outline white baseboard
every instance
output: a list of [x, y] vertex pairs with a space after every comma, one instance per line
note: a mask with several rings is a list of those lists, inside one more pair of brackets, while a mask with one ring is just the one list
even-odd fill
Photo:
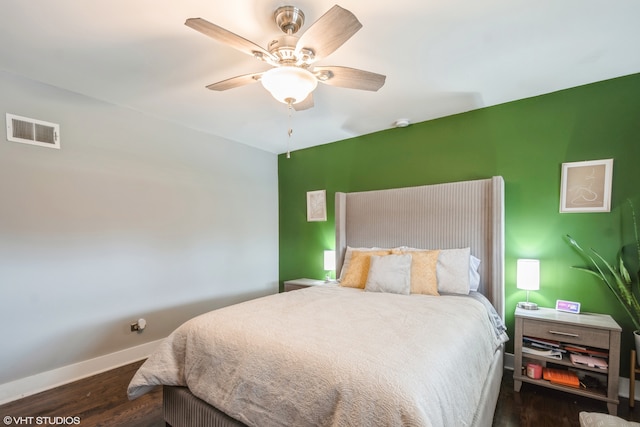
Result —
[[0, 385], [0, 405], [88, 377], [146, 358], [155, 350], [162, 340], [157, 340], [109, 354], [27, 377]]
[[[629, 398], [629, 388], [630, 378], [620, 377], [619, 380], [619, 396], [622, 397]], [[640, 382], [636, 381], [635, 395], [638, 396], [639, 392], [638, 387]]]
[[[619, 380], [618, 395], [621, 397], [629, 398], [629, 383], [630, 379], [625, 377], [620, 377]], [[504, 360], [504, 368], [513, 371], [514, 367], [514, 355], [510, 353], [505, 353]], [[635, 400], [640, 400], [640, 381], [636, 380], [635, 393]]]
[[505, 352], [504, 357], [504, 368], [513, 371], [514, 367], [514, 354]]

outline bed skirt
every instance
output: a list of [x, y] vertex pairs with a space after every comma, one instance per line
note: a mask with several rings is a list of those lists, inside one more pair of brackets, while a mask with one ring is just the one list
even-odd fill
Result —
[[[170, 427], [242, 427], [246, 425], [230, 417], [192, 394], [187, 387], [163, 386], [163, 413], [165, 421]], [[501, 382], [503, 374], [504, 352], [504, 344], [496, 352], [486, 381], [483, 388], [482, 399], [478, 406], [474, 419], [474, 427], [488, 427], [492, 425], [495, 409], [499, 395]]]
[[166, 424], [172, 427], [234, 427], [245, 426], [244, 424], [230, 417], [192, 394], [187, 387], [163, 386], [163, 414]]

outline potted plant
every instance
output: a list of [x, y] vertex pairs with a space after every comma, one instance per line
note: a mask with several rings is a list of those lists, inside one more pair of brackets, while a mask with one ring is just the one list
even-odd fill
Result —
[[[572, 266], [574, 268], [586, 272], [595, 276], [599, 279], [610, 289], [621, 304], [629, 316], [634, 326], [634, 336], [636, 344], [636, 349], [640, 351], [640, 304], [638, 298], [640, 275], [640, 271], [636, 272], [635, 277], [632, 278], [623, 256], [624, 247], [618, 251], [616, 263], [613, 265], [608, 262], [594, 249], [584, 250], [570, 235], [566, 235], [567, 240], [571, 246], [575, 248], [588, 262], [589, 266], [585, 267]], [[640, 266], [640, 242], [633, 203], [628, 199], [631, 210], [635, 241], [635, 249], [639, 264]], [[636, 351], [638, 362], [640, 365], [640, 352]]]

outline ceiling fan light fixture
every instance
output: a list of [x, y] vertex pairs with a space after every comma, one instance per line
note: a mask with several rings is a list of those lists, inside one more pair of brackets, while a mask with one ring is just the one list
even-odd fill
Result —
[[271, 69], [263, 74], [260, 80], [264, 88], [268, 90], [275, 99], [286, 104], [290, 102], [294, 104], [303, 101], [317, 87], [317, 79], [311, 72], [303, 68], [292, 66], [284, 66]]

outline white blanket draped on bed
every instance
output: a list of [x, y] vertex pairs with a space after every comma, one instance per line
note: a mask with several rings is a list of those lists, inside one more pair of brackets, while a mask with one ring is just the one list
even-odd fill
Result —
[[506, 334], [496, 334], [485, 306], [476, 299], [464, 296], [435, 296], [376, 293], [335, 286], [321, 286], [265, 297], [210, 312], [188, 321], [169, 336], [141, 367], [130, 383], [128, 392], [131, 399], [141, 396], [157, 384], [188, 386], [193, 394], [233, 417], [251, 426], [344, 426], [348, 425], [395, 426], [465, 426], [471, 423], [494, 352], [506, 338]]

